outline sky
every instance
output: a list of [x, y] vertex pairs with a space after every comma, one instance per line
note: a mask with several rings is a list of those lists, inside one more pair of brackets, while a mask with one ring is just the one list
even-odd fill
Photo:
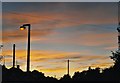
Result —
[[[22, 24], [29, 23], [31, 24], [31, 68], [30, 66], [31, 71], [35, 69], [41, 72], [45, 73], [46, 76], [55, 76], [59, 78], [65, 74], [67, 74], [67, 60], [70, 59], [70, 74], [71, 76], [75, 73], [73, 72], [85, 70], [90, 66], [93, 68], [99, 67], [102, 68], [110, 67], [113, 63], [113, 61], [108, 57], [112, 55], [111, 52], [117, 50], [118, 46], [117, 41], [117, 31], [116, 29], [118, 25], [118, 18], [117, 20], [118, 14], [117, 3], [115, 2], [91, 2], [87, 3], [83, 2], [71, 2], [73, 3], [67, 2], [13, 2], [3, 2], [2, 5], [2, 39], [4, 47], [3, 48], [3, 55], [5, 56], [5, 64], [9, 69], [12, 65], [12, 46], [15, 42], [16, 46], [16, 59], [17, 59], [16, 63], [20, 65], [20, 68], [24, 71], [26, 71], [26, 61], [27, 39], [27, 29], [21, 32], [19, 28]], [[2, 60], [1, 64], [3, 64], [4, 63]]]
[[118, 2], [120, 0], [0, 0], [3, 2]]
[[[0, 2], [0, 31], [3, 31], [2, 30], [2, 2]], [[0, 34], [0, 38], [1, 40], [1, 36]], [[0, 33], [1, 35], [1, 32]], [[1, 43], [1, 42], [0, 41], [0, 43]]]

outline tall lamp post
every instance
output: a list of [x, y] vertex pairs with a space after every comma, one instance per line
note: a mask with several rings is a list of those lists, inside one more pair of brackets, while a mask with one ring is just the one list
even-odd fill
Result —
[[26, 25], [28, 28], [28, 40], [27, 53], [27, 72], [31, 71], [30, 70], [30, 26], [31, 28], [30, 24], [22, 24], [24, 25], [20, 26], [20, 30], [22, 30], [26, 29]]

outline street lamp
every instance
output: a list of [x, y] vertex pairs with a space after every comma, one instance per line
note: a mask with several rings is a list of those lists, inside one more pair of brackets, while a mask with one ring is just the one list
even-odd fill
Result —
[[20, 30], [25, 30], [26, 28], [27, 25], [28, 27], [28, 40], [27, 53], [27, 72], [31, 71], [30, 70], [30, 24], [25, 24], [21, 26], [20, 25]]

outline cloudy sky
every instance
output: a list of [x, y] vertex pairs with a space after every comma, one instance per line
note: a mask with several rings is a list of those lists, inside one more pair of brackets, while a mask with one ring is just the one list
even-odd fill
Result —
[[5, 2], [118, 2], [120, 0], [0, 0], [0, 1]]
[[3, 9], [2, 14], [3, 34], [3, 45], [4, 43], [3, 53], [6, 57], [6, 63], [7, 67], [11, 67], [12, 65], [12, 46], [15, 42], [16, 46], [16, 54], [17, 64], [19, 64], [20, 65], [22, 70], [26, 71], [26, 58], [27, 34], [27, 30], [21, 31], [19, 30], [19, 26], [26, 23], [30, 23], [31, 25], [31, 71], [35, 69], [45, 73], [45, 75], [54, 76], [55, 74], [58, 78], [62, 76], [67, 73], [66, 68], [67, 65], [66, 62], [67, 59], [70, 59], [70, 73], [72, 76], [75, 71], [81, 71], [87, 69], [90, 65], [92, 68], [99, 67], [103, 68], [111, 66], [114, 62], [108, 57], [111, 56], [111, 50], [117, 50], [117, 32], [116, 30], [118, 21], [117, 20], [117, 15], [118, 17], [117, 10], [117, 3], [109, 2], [98, 2], [90, 3], [77, 2], [79, 3], [71, 2], [73, 3], [67, 2], [68, 3], [62, 2], [58, 2], [54, 3], [46, 2], [47, 3], [42, 2], [36, 3], [38, 2], [18, 2], [10, 3], [4, 2], [2, 5]]

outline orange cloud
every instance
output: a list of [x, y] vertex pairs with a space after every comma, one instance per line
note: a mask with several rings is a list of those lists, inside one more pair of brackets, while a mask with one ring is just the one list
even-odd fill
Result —
[[[56, 74], [57, 78], [58, 78], [62, 76], [66, 73], [67, 73], [67, 68], [66, 70], [67, 63], [67, 59], [70, 59], [70, 72], [71, 76], [75, 73], [73, 72], [85, 70], [90, 66], [93, 68], [98, 67], [103, 68], [110, 67], [113, 63], [107, 55], [93, 55], [89, 52], [88, 51], [84, 52], [86, 51], [76, 52], [66, 52], [58, 51], [38, 50], [32, 50], [31, 53], [31, 71], [35, 69], [36, 69], [41, 72], [44, 72], [46, 76], [55, 76]], [[16, 57], [18, 64], [20, 64], [21, 67], [20, 68], [25, 71], [26, 69], [26, 51], [24, 50], [16, 50]], [[11, 57], [6, 60], [7, 67], [10, 68], [10, 64], [12, 67], [12, 60], [11, 58], [13, 57]], [[12, 54], [10, 50], [5, 50], [4, 49], [3, 54], [7, 55], [11, 55]], [[89, 54], [90, 55], [85, 55], [85, 54]]]
[[[83, 55], [85, 56], [81, 55], [84, 53], [80, 52], [81, 53], [77, 52], [61, 52], [57, 51], [59, 52], [55, 51], [48, 51], [38, 50], [34, 50], [32, 51], [31, 52], [31, 60], [33, 64], [37, 66], [38, 64], [39, 66], [38, 62], [39, 63], [49, 64], [48, 62], [50, 61], [50, 65], [51, 64], [56, 65], [59, 63], [60, 64], [62, 64], [62, 62], [66, 62], [67, 61], [65, 60], [70, 58], [72, 62], [78, 62], [76, 63], [80, 62], [93, 61], [91, 60], [95, 61], [94, 60], [98, 62], [98, 63], [101, 62], [105, 61], [109, 61], [109, 57], [100, 55]], [[26, 59], [26, 51], [24, 50], [17, 50], [16, 53], [16, 57], [18, 60], [18, 61], [20, 60], [25, 61]], [[6, 55], [10, 55], [12, 54], [10, 50], [6, 51], [5, 51], [2, 53]], [[60, 62], [58, 61], [61, 60]], [[57, 61], [57, 64], [56, 62]]]
[[[70, 11], [64, 10], [66, 11], [60, 12], [55, 12], [49, 11], [43, 12], [37, 11], [39, 12], [26, 12], [22, 13], [12, 12], [3, 12], [3, 23], [4, 27], [3, 32], [3, 42], [6, 43], [15, 42], [20, 43], [24, 41], [27, 37], [27, 30], [23, 31], [16, 30], [16, 26], [18, 27], [23, 24], [26, 23], [30, 23], [32, 26], [31, 34], [32, 36], [32, 41], [41, 41], [42, 43], [57, 44], [67, 44], [74, 45], [93, 46], [98, 46], [109, 45], [106, 49], [110, 49], [109, 46], [110, 46], [115, 42], [117, 42], [113, 38], [117, 37], [115, 33], [95, 33], [93, 32], [80, 34], [77, 31], [71, 34], [78, 34], [77, 36], [72, 36], [62, 37], [59, 35], [63, 33], [59, 33], [53, 31], [56, 29], [61, 28], [67, 28], [77, 26], [84, 24], [116, 24], [117, 22], [117, 15], [115, 16], [111, 16], [109, 12], [105, 10], [103, 14], [103, 8], [100, 7], [100, 8], [89, 11], [84, 10], [76, 11], [70, 9]], [[66, 73], [66, 59], [70, 59], [70, 73], [72, 74], [74, 70], [74, 72], [78, 70], [82, 70], [84, 69], [89, 67], [87, 66], [98, 67], [106, 67], [111, 65], [112, 63], [107, 56], [108, 55], [94, 55], [89, 51], [71, 52], [58, 51], [46, 50], [32, 50], [31, 53], [31, 70], [36, 69], [37, 69], [46, 73], [46, 75], [52, 75], [52, 76], [56, 75], [61, 76], [65, 73]], [[24, 50], [16, 50], [16, 58], [19, 63], [20, 64], [22, 69], [25, 70], [26, 66], [26, 51]], [[12, 52], [9, 50], [4, 50], [3, 53], [5, 55], [12, 55]], [[48, 36], [49, 34], [56, 35], [57, 35], [57, 38], [55, 37], [52, 38]], [[7, 63], [10, 68], [11, 62], [10, 57], [8, 61], [7, 59]], [[64, 7], [66, 6], [61, 6]]]
[[[66, 11], [68, 12], [58, 13], [54, 13], [54, 14], [50, 12], [40, 12], [22, 13], [12, 12], [4, 13], [3, 16], [3, 25], [7, 26], [11, 26], [14, 27], [14, 25], [19, 26], [25, 23], [29, 23], [34, 26], [31, 28], [33, 28], [32, 33], [31, 31], [33, 37], [32, 40], [48, 40], [40, 36], [45, 36], [51, 33], [53, 33], [53, 30], [57, 28], [61, 28], [68, 27], [68, 28], [72, 26], [77, 26], [83, 24], [104, 24], [117, 23], [117, 17], [108, 18], [108, 19], [98, 17], [92, 18], [86, 16], [90, 16], [84, 12], [80, 12], [78, 11], [74, 12]], [[77, 45], [79, 41], [79, 44], [84, 45], [91, 46], [96, 45], [94, 46], [108, 43], [111, 43], [107, 41], [111, 41], [113, 40], [109, 40], [110, 36], [112, 36], [111, 39], [114, 35], [114, 33], [106, 33], [102, 34], [90, 33], [91, 34], [86, 34], [82, 35], [82, 38], [80, 35], [80, 38], [76, 38], [76, 40], [74, 41], [69, 41], [69, 43], [73, 43], [73, 44], [77, 42]], [[18, 42], [19, 38], [21, 39], [21, 40], [26, 38], [26, 32], [16, 31], [10, 31], [10, 32], [5, 30], [6, 28], [2, 31], [4, 32], [3, 35], [4, 42], [7, 42], [11, 40], [14, 40]], [[50, 41], [55, 42], [53, 41], [60, 42], [68, 42], [68, 41], [69, 40], [61, 39], [50, 39]], [[101, 11], [98, 12], [100, 13], [96, 12], [95, 15], [101, 14]], [[105, 40], [105, 43], [103, 41], [101, 40]], [[85, 42], [85, 41], [89, 41], [90, 42]], [[59, 40], [61, 41], [58, 41]]]
[[[59, 52], [55, 51], [51, 51], [37, 50], [32, 50], [31, 53], [31, 60], [34, 61], [38, 61], [42, 60], [43, 61], [47, 59], [47, 60], [50, 59], [59, 59], [66, 58], [70, 56], [78, 55], [80, 53], [78, 52], [61, 52], [57, 51]], [[22, 59], [25, 60], [26, 54], [26, 50], [16, 50], [16, 56], [18, 59]], [[8, 50], [3, 50], [3, 54], [6, 55], [12, 55], [12, 51]]]
[[104, 47], [106, 48], [103, 49], [110, 50], [114, 50], [118, 48], [117, 44], [113, 46]]
[[[105, 17], [102, 12], [102, 9], [101, 11], [94, 12], [94, 18], [92, 14], [87, 14], [84, 10], [83, 12], [81, 11], [77, 11], [71, 12], [73, 11], [68, 11], [64, 12], [66, 11], [60, 13], [54, 12], [53, 13], [49, 12], [45, 11], [47, 12], [33, 12], [29, 13], [25, 12], [24, 13], [10, 12], [6, 13], [2, 12], [4, 13], [3, 16], [3, 20], [4, 18], [3, 22], [3, 24], [5, 19], [5, 24], [8, 25], [20, 25], [24, 23], [29, 23], [33, 25], [35, 24], [39, 24], [39, 26], [46, 27], [56, 28], [61, 27], [61, 28], [64, 27], [76, 26], [82, 24], [104, 24], [117, 23], [117, 14], [115, 18], [115, 16], [113, 16], [110, 18], [106, 17], [108, 18], [102, 18]], [[102, 17], [97, 16], [99, 15]]]
[[112, 42], [117, 42], [113, 39], [116, 37], [116, 33], [112, 33], [110, 32], [108, 33], [98, 33], [100, 34], [96, 33], [90, 33], [89, 35], [89, 33], [85, 35], [84, 34], [81, 38], [80, 37], [81, 41], [78, 41], [82, 44], [80, 45], [94, 46], [104, 45], [108, 45], [115, 44]]
[[[5, 30], [7, 31], [4, 30], [2, 35], [3, 37], [3, 41], [4, 43], [9, 42], [9, 43], [12, 42], [22, 42], [22, 41], [27, 39], [27, 30], [22, 31], [18, 30], [14, 31], [10, 30], [12, 31], [8, 30], [10, 31]], [[46, 35], [51, 33], [51, 30], [49, 29], [43, 29], [41, 30], [35, 30], [31, 31], [31, 41], [39, 41], [46, 40], [46, 38], [41, 36], [46, 36]]]
[[[47, 38], [47, 39], [47, 41], [44, 41], [42, 41], [43, 43], [48, 43], [48, 42], [46, 42], [49, 41], [49, 43], [51, 43], [64, 44], [78, 45], [87, 46], [101, 46], [108, 45], [109, 46], [117, 44], [113, 42], [117, 42], [117, 37], [116, 39], [117, 35], [117, 34], [112, 32], [100, 33], [91, 32], [89, 33], [83, 33], [83, 34], [79, 32], [75, 32], [73, 35], [72, 37], [72, 35], [70, 36], [65, 37], [64, 35], [64, 37], [60, 37], [56, 38], [57, 37], [51, 38]], [[77, 36], [73, 36], [76, 34], [77, 34]]]

